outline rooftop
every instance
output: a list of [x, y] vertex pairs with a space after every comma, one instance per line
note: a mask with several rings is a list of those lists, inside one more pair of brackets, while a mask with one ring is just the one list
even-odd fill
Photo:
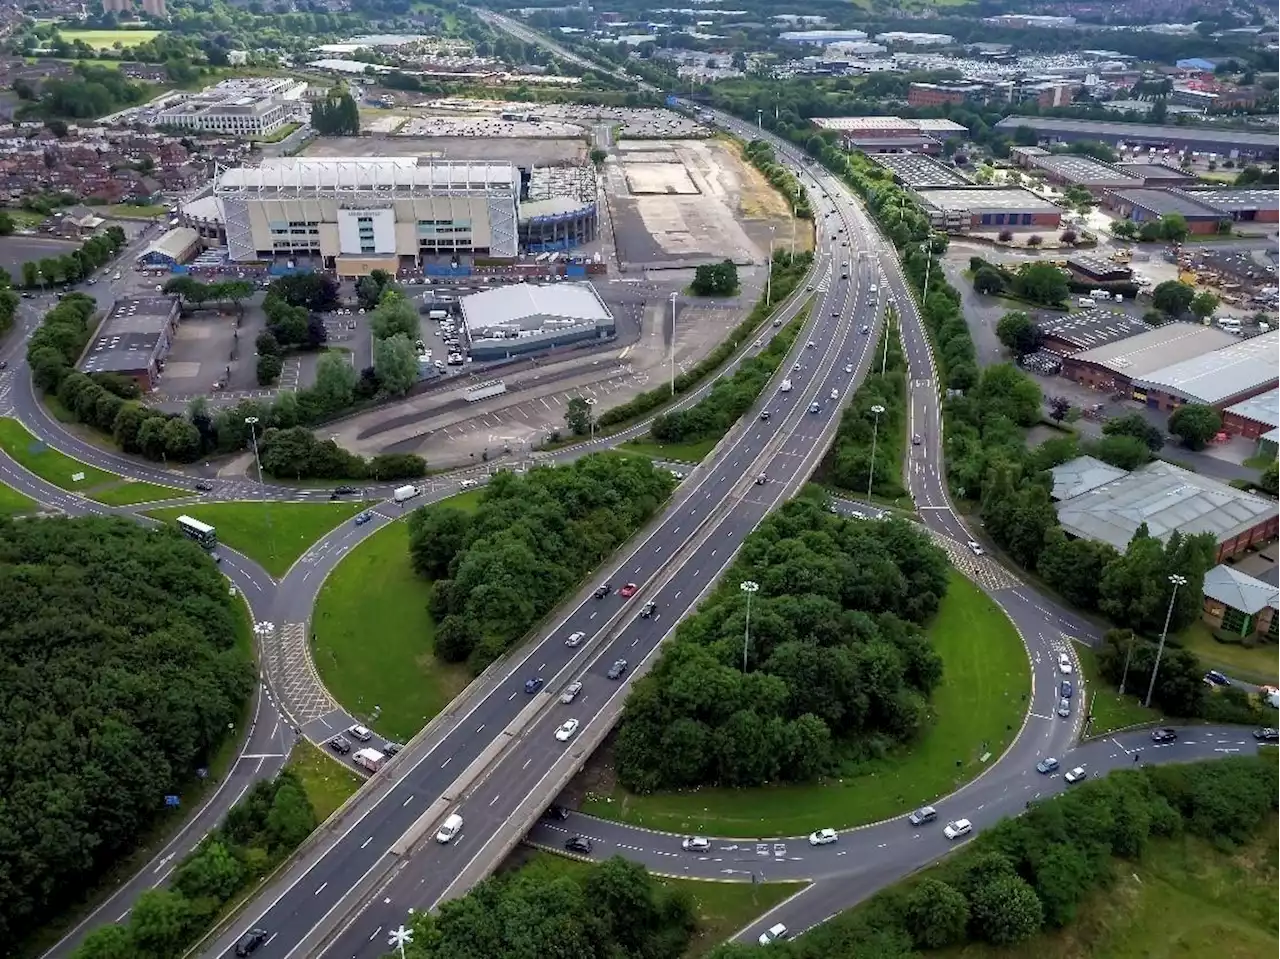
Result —
[[1165, 542], [1175, 530], [1185, 535], [1209, 533], [1222, 542], [1263, 522], [1275, 514], [1275, 502], [1242, 491], [1162, 461], [1156, 461], [1146, 466], [1061, 501], [1057, 507], [1059, 522], [1070, 535], [1109, 543], [1119, 551], [1124, 552], [1138, 529], [1144, 522], [1151, 536]]
[[954, 169], [930, 157], [921, 155], [892, 153], [875, 156], [875, 161], [889, 170], [904, 183], [913, 187], [930, 187], [963, 186], [968, 185], [968, 181]]
[[1149, 211], [1160, 216], [1174, 214], [1203, 219], [1221, 217], [1221, 212], [1187, 196], [1179, 191], [1142, 188], [1144, 189], [1118, 190], [1113, 195], [1123, 202]]
[[1280, 355], [1280, 330], [1273, 330], [1212, 352], [1175, 363], [1134, 379], [1134, 387], [1159, 390], [1182, 397], [1185, 401], [1213, 405], [1264, 384], [1276, 382]]
[[114, 304], [99, 328], [97, 335], [88, 348], [79, 368], [85, 373], [102, 372], [130, 373], [148, 368], [166, 328], [177, 309], [177, 300], [172, 297], [148, 297], [137, 299], [122, 299]]
[[1113, 121], [1099, 121], [1044, 117], [1010, 116], [997, 121], [995, 127], [1002, 130], [1025, 126], [1035, 130], [1115, 137], [1135, 142], [1165, 140], [1180, 142], [1192, 140], [1215, 141], [1226, 146], [1275, 149], [1277, 140], [1274, 134], [1248, 132], [1219, 127], [1209, 127], [1154, 125]]
[[145, 256], [152, 253], [159, 253], [172, 259], [177, 260], [191, 249], [200, 240], [199, 233], [194, 228], [181, 226], [169, 230], [147, 246], [140, 256]]
[[1221, 564], [1206, 572], [1204, 577], [1203, 592], [1205, 597], [1216, 600], [1231, 608], [1252, 616], [1268, 607], [1280, 610], [1280, 590], [1228, 565]]
[[474, 338], [475, 334], [500, 336], [505, 333], [534, 331], [557, 326], [575, 326], [587, 323], [612, 322], [612, 316], [591, 283], [559, 283], [549, 285], [515, 284], [464, 296], [460, 301], [467, 330]]
[[1052, 500], [1059, 501], [1076, 496], [1118, 479], [1126, 475], [1125, 471], [1090, 456], [1082, 456], [1050, 469], [1053, 481], [1051, 493]]
[[1087, 156], [1067, 154], [1052, 154], [1044, 156], [1037, 156], [1033, 161], [1035, 165], [1075, 184], [1089, 185], [1131, 184], [1137, 187], [1142, 181], [1107, 164]]
[[258, 167], [242, 167], [224, 171], [217, 179], [217, 192], [268, 189], [334, 189], [355, 191], [364, 189], [410, 187], [486, 190], [494, 188], [517, 189], [520, 181], [517, 168], [510, 162], [482, 162], [422, 161], [415, 157], [293, 157], [264, 160]]
[[1190, 178], [1194, 178], [1194, 174], [1180, 168], [1159, 163], [1137, 162], [1121, 162], [1114, 165], [1119, 170], [1144, 180], [1159, 180], [1163, 179], [1180, 180]]
[[1247, 399], [1228, 407], [1225, 411], [1245, 419], [1275, 428], [1280, 426], [1280, 387]]
[[1073, 356], [1073, 362], [1094, 364], [1133, 379], [1184, 360], [1209, 353], [1239, 342], [1238, 338], [1218, 328], [1188, 323], [1170, 323], [1118, 341], [1086, 350]]
[[967, 135], [967, 128], [953, 121], [942, 119], [909, 119], [887, 116], [854, 116], [852, 117], [816, 117], [811, 121], [818, 127], [844, 132], [871, 132], [891, 130], [914, 131], [929, 133]]
[[1045, 336], [1058, 340], [1083, 351], [1128, 339], [1149, 329], [1144, 322], [1125, 313], [1097, 308], [1091, 308], [1077, 313], [1047, 316], [1038, 320], [1037, 324]]
[[917, 190], [916, 195], [926, 204], [942, 211], [982, 211], [1036, 213], [1049, 213], [1062, 212], [1060, 208], [1029, 190], [1020, 188], [986, 187], [976, 186]]
[[1272, 189], [1228, 188], [1188, 188], [1180, 192], [1219, 211], [1232, 212], [1250, 210], [1275, 210], [1280, 208], [1280, 191]]

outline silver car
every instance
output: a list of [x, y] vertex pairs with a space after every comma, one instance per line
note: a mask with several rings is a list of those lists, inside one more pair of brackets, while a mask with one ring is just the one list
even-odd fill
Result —
[[1057, 712], [1060, 717], [1066, 718], [1070, 716], [1071, 712], [1071, 704], [1069, 699], [1065, 698], [1061, 698], [1058, 707]]
[[582, 682], [574, 682], [566, 686], [560, 698], [561, 704], [568, 704], [573, 702], [576, 697], [582, 690]]

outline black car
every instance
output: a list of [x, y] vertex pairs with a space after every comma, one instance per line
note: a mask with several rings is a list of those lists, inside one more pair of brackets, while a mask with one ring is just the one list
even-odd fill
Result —
[[1070, 698], [1073, 693], [1073, 687], [1070, 681], [1064, 679], [1060, 684], [1060, 698]]
[[628, 667], [628, 662], [624, 659], [619, 659], [611, 665], [606, 674], [607, 678], [614, 680], [620, 679], [626, 671]]
[[352, 748], [351, 744], [344, 736], [337, 736], [329, 740], [327, 744], [331, 750], [342, 755], [346, 755], [350, 753]]
[[268, 938], [268, 933], [264, 930], [256, 928], [245, 933], [237, 943], [234, 950], [237, 957], [247, 957], [257, 950]]
[[587, 837], [581, 836], [574, 836], [565, 841], [564, 847], [567, 851], [585, 854], [591, 853], [593, 847], [591, 841]]
[[381, 750], [381, 751], [385, 756], [390, 757], [395, 755], [403, 749], [402, 744], [394, 742], [385, 742]]
[[211, 482], [202, 480], [195, 483], [194, 487], [196, 491], [205, 492], [211, 491], [215, 488]]
[[612, 586], [608, 582], [598, 587], [594, 592], [594, 596], [597, 600], [603, 598], [612, 592]]
[[355, 487], [348, 485], [339, 485], [334, 490], [335, 493], [341, 495], [348, 495], [356, 493], [358, 491]]
[[1177, 740], [1178, 736], [1176, 730], [1169, 728], [1159, 728], [1152, 731], [1151, 736], [1152, 741], [1158, 743], [1172, 742]]
[[651, 601], [643, 606], [640, 614], [642, 618], [650, 618], [657, 609], [655, 602]]
[[1209, 685], [1218, 686], [1231, 686], [1231, 680], [1225, 675], [1217, 670], [1209, 670], [1204, 677], [1204, 682]]
[[548, 818], [558, 820], [564, 820], [568, 818], [570, 814], [569, 810], [562, 806], [557, 804], [553, 804], [547, 809], [546, 814]]
[[1280, 742], [1280, 730], [1273, 728], [1261, 728], [1253, 731], [1253, 735], [1256, 740], [1260, 742]]

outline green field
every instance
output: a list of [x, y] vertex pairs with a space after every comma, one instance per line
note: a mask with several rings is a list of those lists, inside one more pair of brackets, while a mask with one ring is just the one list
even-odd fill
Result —
[[1195, 653], [1205, 666], [1219, 669], [1231, 677], [1258, 684], [1275, 685], [1280, 667], [1280, 658], [1277, 646], [1265, 643], [1248, 646], [1238, 643], [1223, 643], [1215, 639], [1211, 630], [1204, 622], [1198, 620], [1178, 636], [1178, 644]]
[[141, 205], [124, 203], [102, 206], [96, 206], [92, 208], [99, 216], [127, 219], [150, 219], [166, 215], [168, 210], [166, 206], [157, 204], [149, 205]]
[[1116, 730], [1132, 726], [1159, 722], [1164, 716], [1158, 709], [1145, 707], [1140, 703], [1147, 690], [1137, 688], [1140, 684], [1136, 682], [1130, 683], [1124, 696], [1120, 696], [1117, 689], [1101, 677], [1095, 651], [1087, 647], [1077, 645], [1075, 649], [1080, 666], [1088, 682], [1087, 692], [1090, 697], [1090, 709], [1094, 719], [1088, 731], [1090, 736], [1097, 736]]
[[39, 504], [8, 486], [0, 483], [0, 516], [9, 516], [20, 515], [34, 512], [39, 509]]
[[161, 508], [147, 511], [147, 515], [170, 523], [181, 515], [187, 515], [215, 527], [220, 542], [256, 561], [274, 577], [282, 577], [300, 556], [327, 533], [369, 505], [359, 502], [288, 503], [262, 501], [246, 502], [203, 503], [180, 507]]
[[96, 50], [111, 49], [117, 41], [124, 47], [147, 42], [161, 35], [165, 31], [141, 29], [94, 30], [70, 30], [60, 29], [59, 32], [63, 38], [69, 42], [79, 40]]
[[[683, 955], [683, 959], [695, 959], [706, 954], [757, 917], [804, 888], [805, 883], [766, 883], [760, 884], [715, 882], [663, 877], [662, 883], [686, 892], [692, 900], [698, 923], [690, 944]], [[578, 875], [590, 868], [589, 864], [538, 850], [532, 850], [522, 860], [518, 870], [551, 880], [563, 875]]]
[[177, 497], [189, 495], [187, 491], [145, 482], [126, 481], [99, 487], [89, 494], [93, 500], [111, 506], [127, 506], [158, 501], [171, 500]]
[[687, 443], [658, 443], [648, 439], [628, 441], [621, 446], [622, 451], [642, 454], [658, 460], [688, 463], [697, 463], [707, 456], [720, 440], [716, 438]]
[[298, 776], [315, 811], [317, 823], [322, 823], [353, 794], [359, 789], [363, 782], [361, 777], [303, 738], [299, 738], [292, 748], [286, 767]]
[[1277, 829], [1275, 816], [1252, 842], [1228, 852], [1195, 837], [1153, 841], [1139, 863], [1119, 862], [1114, 884], [1086, 899], [1076, 920], [1062, 930], [1044, 934], [1016, 946], [1000, 948], [978, 944], [928, 954], [939, 959], [1164, 959], [1262, 959], [1276, 956], [1280, 945], [1277, 935]]
[[703, 789], [693, 792], [635, 796], [615, 786], [610, 795], [589, 795], [582, 808], [585, 813], [665, 831], [727, 836], [799, 835], [822, 827], [845, 828], [889, 818], [953, 791], [996, 760], [1021, 728], [1031, 681], [1026, 651], [1018, 634], [1001, 610], [971, 582], [953, 571], [947, 596], [928, 632], [944, 663], [943, 681], [932, 696], [933, 723], [919, 741], [898, 755], [865, 764], [836, 780], [824, 784], [735, 790]]
[[[464, 664], [444, 664], [433, 655], [435, 625], [427, 610], [431, 584], [413, 572], [409, 561], [407, 523], [396, 521], [371, 536], [350, 552], [327, 578], [316, 603], [312, 625], [316, 640], [312, 654], [322, 681], [334, 697], [355, 715], [367, 715], [375, 704], [381, 707], [378, 730], [391, 738], [407, 741], [467, 686], [471, 678]], [[474, 509], [481, 491], [472, 491], [448, 499], [450, 505]]]

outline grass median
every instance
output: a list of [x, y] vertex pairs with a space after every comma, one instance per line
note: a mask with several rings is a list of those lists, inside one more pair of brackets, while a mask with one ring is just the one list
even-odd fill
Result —
[[796, 836], [824, 827], [845, 828], [889, 818], [950, 793], [982, 772], [1008, 747], [1022, 724], [1030, 688], [1030, 674], [1025, 646], [1003, 611], [970, 581], [952, 571], [948, 594], [927, 633], [944, 662], [943, 680], [931, 699], [932, 723], [917, 742], [884, 759], [867, 762], [821, 784], [739, 789], [715, 789], [633, 796], [615, 785], [610, 793], [589, 795], [582, 811], [598, 816], [670, 832], [730, 836]]
[[298, 739], [292, 748], [286, 767], [298, 776], [315, 812], [317, 824], [323, 824], [363, 783], [363, 779], [357, 774], [326, 754], [320, 749], [304, 739]]
[[[376, 704], [381, 710], [376, 726], [381, 734], [403, 741], [410, 739], [468, 685], [472, 677], [464, 664], [445, 664], [434, 656], [435, 623], [426, 609], [432, 583], [416, 574], [410, 565], [407, 523], [395, 522], [374, 533], [348, 554], [328, 576], [316, 602], [311, 626], [316, 638], [312, 652], [320, 677], [328, 690], [346, 709], [359, 716], [367, 716]], [[445, 500], [451, 506], [474, 510], [481, 491], [472, 491]]]
[[215, 527], [219, 541], [258, 563], [274, 577], [282, 577], [300, 556], [327, 533], [371, 504], [357, 502], [283, 503], [272, 501], [199, 503], [186, 506], [160, 508], [147, 511], [147, 515], [171, 523], [184, 514]]
[[16, 516], [37, 512], [40, 505], [33, 500], [6, 485], [0, 484], [0, 516]]

